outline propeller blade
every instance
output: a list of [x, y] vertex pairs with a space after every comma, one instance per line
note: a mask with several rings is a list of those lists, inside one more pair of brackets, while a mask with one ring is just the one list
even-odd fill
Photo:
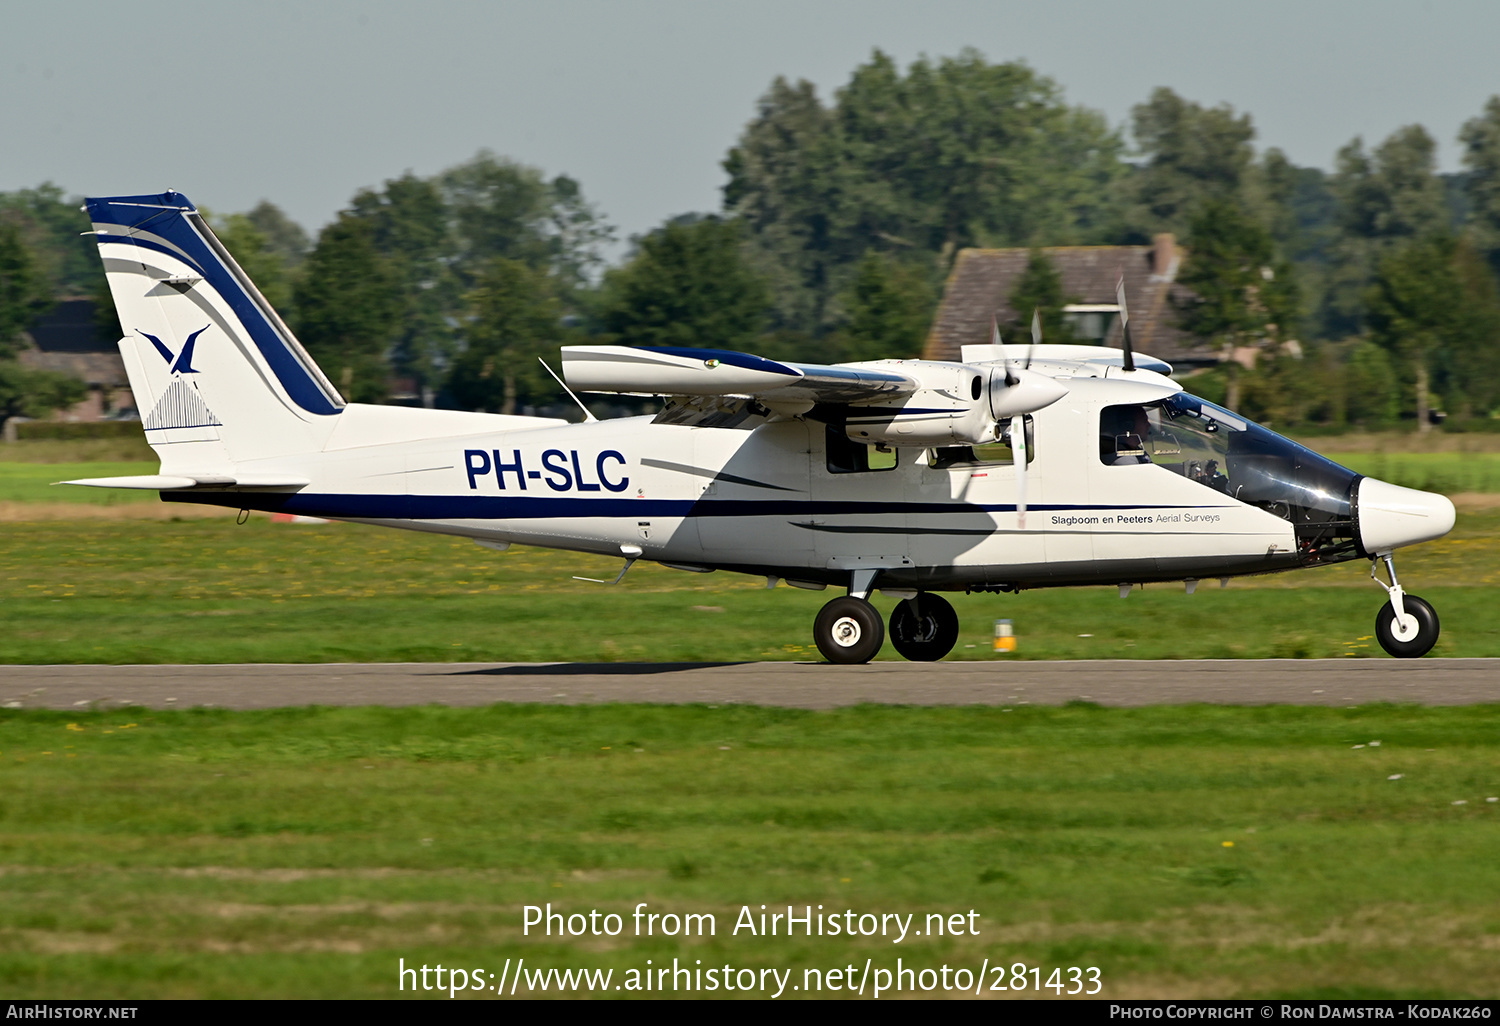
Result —
[[1042, 342], [1042, 327], [1040, 318], [1039, 309], [1034, 307], [1031, 326], [1032, 344], [1028, 351], [1023, 369], [1029, 369], [1034, 353], [1034, 347]]
[[1124, 371], [1135, 371], [1135, 367], [1128, 324], [1128, 312], [1126, 303], [1123, 272], [1117, 282], [1116, 294], [1120, 312], [1122, 329], [1123, 367]]
[[1015, 416], [1010, 423], [1010, 437], [1016, 476], [1016, 505], [1019, 529], [1024, 530], [1027, 510], [1026, 491], [1027, 448], [1025, 434], [1025, 416]]
[[[1004, 346], [998, 324], [998, 318], [996, 314], [992, 314], [992, 346]], [[1005, 371], [1005, 382], [1008, 387], [1013, 387], [1018, 380], [1012, 371], [1009, 358], [1002, 355]]]

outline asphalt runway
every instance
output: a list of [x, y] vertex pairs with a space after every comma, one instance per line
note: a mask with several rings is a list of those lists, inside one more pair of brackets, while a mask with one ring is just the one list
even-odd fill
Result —
[[572, 704], [615, 702], [753, 704], [818, 709], [865, 703], [928, 705], [1051, 705], [1081, 699], [1112, 707], [1179, 703], [1349, 705], [1378, 702], [1454, 705], [1500, 702], [1500, 659], [1340, 660], [995, 661], [930, 663], [882, 662], [857, 667], [817, 663], [421, 664], [313, 664], [0, 666], [0, 707], [64, 709], [134, 705], [156, 708], [207, 706], [240, 709], [311, 705], [414, 705], [474, 706], [505, 702]]

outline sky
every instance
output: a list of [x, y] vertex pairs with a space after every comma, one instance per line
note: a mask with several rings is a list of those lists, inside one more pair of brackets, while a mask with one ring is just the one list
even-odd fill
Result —
[[1373, 146], [1403, 124], [1422, 123], [1438, 141], [1441, 170], [1460, 169], [1459, 128], [1500, 90], [1500, 4], [1489, 0], [1258, 0], [1257, 4], [1172, 0], [1011, 2], [1007, 0], [547, 0], [543, 2], [412, 0], [206, 2], [161, 6], [67, 0], [5, 0], [0, 9], [0, 192], [52, 181], [72, 194], [105, 195], [177, 190], [218, 213], [243, 211], [268, 198], [314, 233], [358, 191], [405, 173], [432, 174], [486, 149], [553, 174], [569, 174], [624, 240], [681, 213], [719, 209], [725, 157], [775, 76], [810, 80], [827, 100], [878, 47], [904, 66], [923, 55], [940, 59], [972, 46], [993, 62], [1021, 60], [1058, 83], [1067, 102], [1098, 109], [1116, 126], [1127, 127], [1130, 109], [1161, 85], [1204, 105], [1226, 104], [1253, 116], [1259, 147], [1280, 147], [1297, 164], [1331, 169], [1337, 149], [1358, 134]]

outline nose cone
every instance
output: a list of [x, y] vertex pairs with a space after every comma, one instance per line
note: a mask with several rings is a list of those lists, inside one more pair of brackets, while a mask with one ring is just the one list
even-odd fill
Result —
[[1009, 373], [1015, 384], [1007, 384], [1006, 370], [998, 369], [992, 373], [990, 392], [991, 413], [997, 420], [1037, 411], [1057, 401], [1068, 393], [1068, 387], [1049, 375], [1028, 369], [1012, 368]]
[[1358, 518], [1361, 542], [1367, 553], [1373, 554], [1442, 537], [1454, 527], [1455, 509], [1451, 501], [1443, 495], [1402, 487], [1372, 478], [1362, 478], [1358, 487]]

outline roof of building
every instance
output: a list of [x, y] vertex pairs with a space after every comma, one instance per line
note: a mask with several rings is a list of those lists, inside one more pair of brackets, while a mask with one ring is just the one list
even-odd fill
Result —
[[60, 299], [30, 327], [30, 333], [37, 349], [49, 353], [118, 353], [117, 339], [103, 335], [96, 321], [96, 305], [93, 299], [86, 297], [68, 297]]
[[95, 320], [95, 302], [89, 297], [67, 297], [60, 300], [29, 329], [32, 346], [21, 351], [17, 356], [22, 365], [32, 369], [59, 372], [75, 377], [89, 384], [110, 389], [128, 387], [128, 380], [117, 342], [102, 336]]
[[[1167, 233], [1148, 246], [1054, 247], [1042, 249], [1061, 276], [1063, 294], [1074, 304], [1116, 305], [1116, 284], [1123, 274], [1133, 348], [1183, 368], [1218, 363], [1218, 353], [1177, 327], [1173, 300], [1183, 301], [1193, 293], [1175, 280], [1185, 253]], [[1016, 311], [1008, 305], [1011, 292], [1028, 265], [1030, 249], [966, 249], [959, 252], [922, 355], [927, 359], [958, 360], [962, 345], [990, 343], [992, 317], [1003, 323], [1025, 322], [1030, 312]], [[1121, 346], [1121, 327], [1116, 318], [1100, 345]]]

